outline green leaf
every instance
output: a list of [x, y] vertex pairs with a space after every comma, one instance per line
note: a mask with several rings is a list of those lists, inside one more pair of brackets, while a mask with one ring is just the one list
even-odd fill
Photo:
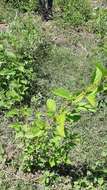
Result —
[[0, 45], [0, 51], [3, 51], [4, 49], [3, 45], [1, 43]]
[[19, 131], [17, 134], [16, 132], [15, 139], [21, 138], [24, 138], [24, 133], [22, 131]]
[[74, 101], [72, 102], [75, 104], [81, 102], [85, 96], [86, 93], [83, 91], [83, 92], [76, 96]]
[[96, 91], [91, 93], [87, 96], [86, 97], [86, 98], [90, 104], [94, 107], [96, 107], [97, 104], [96, 99]]
[[47, 102], [47, 106], [48, 112], [52, 112], [52, 113], [56, 112], [56, 104], [54, 100], [50, 99], [48, 99]]
[[82, 102], [78, 104], [78, 106], [77, 111], [81, 112], [79, 111], [85, 111], [86, 112], [87, 111], [96, 112], [95, 108], [93, 107], [91, 107], [93, 106], [86, 102]]
[[18, 116], [19, 114], [19, 110], [15, 108], [13, 109], [8, 112], [7, 113], [6, 115], [9, 119], [9, 117]]
[[1, 77], [2, 76], [6, 75], [6, 77], [8, 80], [10, 76], [13, 76], [17, 73], [14, 71], [9, 71], [9, 70], [4, 68], [4, 70], [3, 68], [0, 72]]
[[54, 159], [50, 158], [52, 159], [49, 159], [49, 163], [51, 167], [55, 166], [55, 162]]
[[107, 83], [105, 86], [104, 84], [103, 90], [106, 91], [107, 91]]
[[6, 106], [5, 101], [1, 100], [0, 101], [0, 108], [4, 107], [7, 108], [7, 104]]
[[41, 119], [36, 120], [36, 123], [35, 123], [37, 127], [37, 128], [42, 129], [44, 129], [46, 127], [45, 123], [46, 122], [41, 120]]
[[59, 146], [59, 145], [61, 138], [60, 136], [54, 136], [53, 140], [52, 138], [52, 143], [56, 144], [55, 145], [55, 146]]
[[98, 184], [103, 185], [104, 181], [104, 179], [102, 178], [98, 178]]
[[7, 57], [12, 59], [16, 59], [16, 55], [12, 52], [8, 51], [5, 51], [5, 53]]
[[26, 117], [30, 117], [32, 114], [32, 109], [27, 107], [26, 105], [25, 107], [21, 107], [19, 111], [22, 116]]
[[26, 71], [25, 70], [23, 65], [20, 65], [17, 69], [22, 72]]
[[81, 115], [77, 113], [69, 113], [71, 114], [67, 114], [67, 120], [73, 122], [77, 122], [79, 119], [80, 121]]
[[105, 151], [103, 151], [101, 155], [104, 157], [107, 157], [107, 152]]
[[28, 139], [34, 139], [32, 138], [36, 137], [32, 132], [28, 132], [23, 136]]
[[21, 100], [21, 96], [13, 89], [8, 91], [7, 90], [6, 96], [10, 98], [8, 99], [17, 100], [15, 101], [20, 101]]
[[63, 112], [57, 116], [56, 119], [58, 125], [56, 129], [58, 135], [62, 137], [65, 137], [65, 133], [64, 128], [66, 116], [65, 112]]
[[55, 89], [53, 92], [55, 95], [66, 99], [68, 100], [72, 100], [72, 96], [70, 92], [67, 90], [63, 88], [57, 88], [59, 89]]
[[25, 133], [25, 137], [29, 139], [32, 139], [33, 138], [42, 136], [44, 132], [43, 130], [39, 130], [41, 129], [37, 127], [31, 127], [31, 129], [30, 129]]
[[103, 173], [107, 175], [107, 169], [105, 167], [103, 170]]
[[22, 126], [20, 123], [15, 123], [11, 125], [9, 126], [17, 131], [20, 131]]
[[85, 91], [86, 91], [86, 94], [93, 93], [91, 92], [96, 91], [97, 93], [98, 87], [97, 88], [95, 84], [92, 84], [88, 86]]
[[98, 63], [97, 62], [96, 67], [99, 68], [103, 75], [104, 76], [102, 77], [107, 76], [107, 69], [102, 65], [104, 64]]
[[93, 83], [94, 84], [98, 86], [101, 82], [103, 74], [102, 73], [101, 69], [98, 67], [97, 66], [96, 71]]
[[26, 133], [30, 131], [30, 126], [29, 128], [27, 124], [23, 124], [22, 128], [21, 126], [21, 132], [22, 130], [25, 134]]

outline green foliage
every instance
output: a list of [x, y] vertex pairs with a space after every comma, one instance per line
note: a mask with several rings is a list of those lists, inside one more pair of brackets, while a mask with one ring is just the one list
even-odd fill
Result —
[[[57, 106], [55, 101], [51, 99], [47, 100], [46, 110], [43, 112], [39, 112], [41, 111], [36, 112], [33, 121], [29, 122], [28, 115], [24, 122], [20, 121], [10, 126], [16, 130], [16, 140], [18, 137], [21, 141], [23, 147], [22, 162], [21, 166], [26, 170], [32, 170], [35, 168], [37, 169], [38, 167], [43, 168], [47, 167], [48, 168], [60, 165], [61, 164], [70, 163], [69, 154], [71, 150], [78, 141], [78, 136], [72, 133], [72, 128], [73, 124], [79, 120], [82, 114], [82, 111], [96, 111], [97, 105], [98, 100], [97, 99], [98, 94], [104, 92], [104, 88], [105, 84], [103, 81], [106, 75], [102, 71], [99, 66], [97, 66], [94, 78], [92, 84], [85, 89], [80, 93], [76, 93], [70, 96], [70, 92], [64, 89], [54, 90], [54, 94], [64, 98], [66, 101], [61, 106]], [[13, 113], [14, 116], [14, 110]]]
[[[46, 57], [48, 57], [48, 52], [50, 52], [50, 48], [49, 46], [44, 39], [42, 35], [39, 27], [35, 27], [37, 24], [34, 19], [28, 16], [30, 15], [26, 15], [23, 19], [23, 22], [21, 17], [16, 19], [11, 25], [11, 30], [10, 32], [2, 33], [0, 35], [0, 61], [1, 59], [0, 66], [0, 79], [1, 77], [0, 84], [0, 108], [8, 108], [8, 109], [17, 104], [22, 103], [20, 102], [25, 101], [28, 103], [33, 95], [37, 93], [38, 87], [38, 83], [37, 78], [39, 78], [39, 75], [42, 75], [41, 70], [40, 68], [42, 63], [45, 61]], [[40, 89], [39, 87], [39, 91], [40, 93]]]
[[[10, 23], [5, 33], [0, 33], [0, 108], [10, 109], [7, 115], [9, 122], [14, 122], [12, 126], [16, 132], [16, 140], [19, 150], [19, 155], [22, 154], [15, 167], [15, 172], [18, 168], [18, 166], [25, 171], [32, 171], [36, 169], [44, 173], [40, 181], [38, 178], [36, 182], [35, 175], [34, 176], [34, 186], [24, 183], [23, 177], [28, 182], [29, 178], [34, 174], [29, 174], [20, 176], [20, 172], [14, 176], [14, 171], [4, 171], [5, 175], [3, 173], [1, 168], [0, 177], [0, 185], [1, 189], [29, 189], [36, 188], [35, 183], [43, 183], [43, 186], [37, 186], [40, 188], [52, 189], [81, 189], [86, 190], [107, 189], [106, 181], [107, 177], [107, 154], [104, 152], [103, 156], [97, 158], [100, 160], [88, 168], [85, 172], [84, 176], [79, 176], [79, 179], [76, 178], [76, 172], [74, 168], [74, 176], [70, 175], [65, 171], [64, 175], [68, 174], [64, 178], [62, 168], [59, 165], [63, 166], [71, 163], [71, 152], [72, 150], [80, 140], [77, 134], [73, 132], [73, 128], [77, 123], [77, 129], [74, 129], [81, 133], [84, 137], [80, 136], [83, 144], [75, 150], [74, 149], [73, 155], [75, 160], [85, 160], [93, 150], [98, 153], [104, 143], [104, 131], [106, 134], [106, 125], [104, 130], [103, 118], [105, 122], [106, 112], [102, 108], [107, 105], [107, 101], [104, 99], [107, 94], [107, 71], [105, 68], [98, 64], [92, 79], [92, 83], [82, 91], [72, 93], [64, 88], [54, 89], [53, 94], [61, 98], [61, 105], [51, 98], [47, 100], [45, 108], [39, 110], [35, 113], [27, 106], [22, 105], [22, 102], [28, 104], [32, 98], [32, 104], [37, 101], [44, 99], [50, 89], [46, 87], [46, 83], [49, 79], [47, 75], [47, 68], [50, 67], [50, 73], [53, 73], [52, 86], [55, 86], [60, 81], [61, 86], [65, 87], [68, 83], [69, 89], [74, 85], [75, 87], [75, 77], [79, 87], [85, 82], [81, 81], [81, 74], [76, 71], [82, 68], [87, 76], [88, 74], [87, 69], [89, 64], [83, 64], [88, 62], [84, 58], [84, 49], [83, 52], [83, 58], [80, 59], [81, 55], [77, 55], [79, 48], [77, 48], [79, 43], [88, 51], [91, 48], [84, 41], [85, 37], [78, 37], [73, 34], [76, 31], [72, 31], [66, 36], [70, 37], [70, 42], [68, 41], [63, 43], [63, 34], [61, 37], [62, 42], [58, 42], [61, 33], [55, 29], [55, 35], [51, 36], [53, 40], [59, 33], [58, 39], [55, 38], [55, 43], [59, 44], [55, 46], [56, 50], [53, 49], [53, 53], [50, 60], [48, 60], [50, 53], [51, 47], [45, 39], [45, 27], [40, 23], [43, 27], [43, 35], [41, 34], [40, 25], [38, 26], [39, 18], [28, 13], [17, 15], [14, 8], [13, 15], [9, 8], [8, 15], [5, 8], [5, 15], [3, 8], [0, 15], [0, 21], [8, 22]], [[104, 8], [94, 10], [93, 14], [90, 12], [90, 6], [87, 1], [67, 1], [57, 0], [58, 8], [60, 7], [62, 17], [65, 23], [69, 23], [73, 26], [81, 26], [87, 23], [87, 27], [91, 23], [91, 30], [98, 34], [99, 40], [104, 39], [99, 43], [100, 47], [98, 51], [97, 58], [103, 59], [106, 65], [107, 49], [107, 42], [106, 37], [107, 29], [106, 24], [107, 26], [107, 12]], [[14, 156], [8, 160], [8, 155], [6, 155], [4, 144], [9, 143], [5, 142], [2, 147], [2, 139], [4, 142], [6, 138], [3, 133], [8, 133], [7, 122], [5, 123], [0, 131], [1, 144], [0, 149], [0, 169], [2, 164], [3, 166], [3, 170], [13, 168]], [[22, 0], [18, 1], [9, 0], [10, 5], [22, 11], [31, 11], [38, 8], [37, 1]], [[87, 118], [83, 119], [83, 126], [78, 129], [79, 122], [81, 117], [88, 117], [89, 126], [87, 123]], [[72, 34], [73, 43], [76, 47], [76, 51], [71, 47], [71, 32]], [[50, 24], [46, 26], [46, 32], [51, 29]], [[101, 107], [102, 111], [101, 114], [95, 111]], [[58, 168], [61, 169], [60, 175], [56, 172]], [[85, 148], [82, 141], [87, 141]], [[65, 72], [67, 75], [67, 83], [65, 81]], [[61, 188], [57, 187], [58, 183], [61, 183]], [[93, 153], [91, 162], [93, 160], [95, 153]], [[37, 178], [41, 177], [37, 171]], [[88, 139], [91, 139], [91, 148]], [[74, 52], [76, 56], [71, 59]], [[66, 67], [66, 66], [70, 61], [71, 65]], [[95, 124], [95, 132], [93, 129], [94, 122]], [[22, 181], [19, 182], [18, 178], [22, 178]], [[90, 20], [92, 14], [94, 19]], [[63, 74], [60, 72], [63, 67]], [[69, 31], [65, 27], [65, 32]], [[88, 115], [83, 113], [88, 111]], [[93, 141], [94, 136], [97, 140]], [[77, 152], [81, 153], [79, 157]], [[22, 107], [18, 108], [21, 103]], [[82, 36], [82, 32], [78, 34]], [[72, 70], [68, 69], [72, 66]], [[96, 117], [99, 121], [95, 121]], [[53, 21], [51, 26], [54, 26]], [[94, 118], [91, 121], [91, 116]], [[33, 179], [30, 179], [32, 184]], [[11, 134], [9, 132], [9, 139]], [[45, 169], [41, 171], [38, 169]], [[92, 131], [90, 134], [87, 132]], [[83, 153], [82, 159], [80, 158]], [[89, 34], [89, 40], [91, 39]], [[81, 44], [81, 38], [83, 43]], [[44, 80], [46, 76], [47, 80]], [[95, 136], [96, 131], [98, 131]], [[83, 154], [84, 151], [86, 155]]]
[[[76, 136], [71, 133], [70, 135], [67, 125], [65, 129], [65, 119], [66, 113], [60, 109], [59, 111], [55, 112], [53, 112], [53, 106], [52, 110], [51, 110], [47, 108], [45, 113], [43, 113], [37, 112], [35, 118], [31, 123], [25, 122], [25, 124], [17, 123], [10, 126], [16, 130], [16, 138], [20, 138], [23, 143], [24, 153], [22, 156], [22, 167], [26, 170], [31, 170], [38, 167], [43, 168], [47, 166], [47, 167], [51, 167], [59, 165], [59, 164], [68, 162], [68, 156], [67, 154], [70, 148], [71, 151], [71, 147], [73, 147], [76, 142]], [[48, 105], [49, 103], [49, 99], [47, 103]], [[54, 105], [55, 107], [55, 102]]]
[[0, 79], [1, 77], [0, 84], [0, 107], [3, 108], [9, 108], [16, 103], [17, 103], [21, 102], [25, 93], [28, 88], [29, 82], [31, 78], [32, 70], [29, 70], [25, 68], [25, 64], [22, 63], [16, 56], [16, 54], [9, 50], [4, 49], [2, 45], [0, 47], [2, 47], [0, 51], [0, 57], [1, 61], [0, 70]]
[[11, 3], [9, 4], [16, 8], [18, 8], [23, 11], [26, 11], [37, 10], [38, 6], [38, 1], [36, 0], [14, 0], [16, 1], [12, 0], [9, 0], [8, 3]]
[[81, 188], [85, 190], [85, 189], [88, 190], [94, 190], [98, 189], [105, 190], [107, 186], [106, 180], [107, 172], [107, 152], [105, 151], [103, 151], [102, 155], [102, 159], [97, 161], [92, 167], [87, 170], [87, 174], [86, 176], [79, 179], [80, 180], [75, 181], [73, 185], [73, 189], [77, 189], [77, 190], [81, 189]]
[[[74, 26], [81, 26], [79, 25], [83, 24], [88, 21], [91, 17], [91, 8], [89, 0], [68, 0], [64, 1], [58, 0], [55, 2], [55, 6], [56, 10], [57, 8], [61, 10], [61, 13], [60, 13], [66, 23], [69, 23]], [[38, 1], [36, 0], [19, 0], [13, 1], [15, 0], [9, 0], [9, 3], [13, 6], [21, 10], [25, 11], [29, 11], [33, 10], [37, 11], [39, 8]]]
[[82, 178], [79, 180], [75, 182], [74, 183], [73, 189], [76, 190], [74, 189], [79, 190], [81, 189], [86, 190], [94, 190], [99, 189], [103, 190], [107, 187], [104, 185], [104, 181], [103, 178], [99, 178], [97, 181], [97, 179], [93, 179], [96, 181], [94, 182], [90, 180], [86, 177], [85, 177], [83, 178]]
[[62, 11], [62, 15], [65, 22], [69, 23], [74, 26], [76, 27], [77, 26], [81, 26], [79, 25], [83, 24], [88, 21], [91, 17], [91, 9], [90, 2], [87, 0], [69, 0], [63, 1], [63, 2], [59, 0], [58, 3], [59, 6]]
[[97, 33], [102, 40], [107, 33], [107, 10], [104, 8], [100, 8], [100, 7], [98, 8], [93, 11], [93, 15], [91, 20], [90, 20], [88, 24], [93, 32]]

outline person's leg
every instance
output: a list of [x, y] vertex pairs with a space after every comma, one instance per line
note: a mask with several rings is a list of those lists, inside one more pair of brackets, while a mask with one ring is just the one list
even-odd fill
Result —
[[52, 11], [53, 1], [54, 0], [48, 0], [48, 9], [49, 7]]
[[52, 12], [53, 0], [48, 0], [48, 13], [49, 17], [53, 18], [51, 17], [53, 16]]
[[40, 10], [42, 17], [43, 20], [47, 20], [47, 13], [46, 4], [45, 0], [39, 0]]

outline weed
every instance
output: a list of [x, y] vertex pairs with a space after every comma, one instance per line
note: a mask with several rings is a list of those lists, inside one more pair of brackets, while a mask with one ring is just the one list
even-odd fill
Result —
[[86, 22], [91, 18], [91, 7], [89, 1], [85, 0], [86, 1], [82, 0], [71, 0], [63, 1], [63, 4], [62, 1], [59, 0], [58, 3], [58, 4], [62, 11], [62, 16], [65, 22], [70, 24], [75, 27], [85, 23]]
[[[1, 40], [0, 49], [0, 57], [1, 61], [0, 70], [0, 75], [1, 79], [0, 84], [0, 107], [8, 109], [15, 105], [19, 104], [23, 101], [26, 100], [26, 102], [30, 102], [30, 100], [33, 95], [33, 93], [36, 93], [38, 87], [37, 83], [37, 79], [42, 73], [40, 69], [40, 66], [48, 56], [50, 49], [49, 45], [45, 41], [38, 29], [35, 26], [35, 24], [30, 17], [28, 19], [28, 17], [22, 20], [24, 21], [20, 24], [20, 19], [16, 19], [11, 25], [11, 32], [1, 33], [0, 36], [0, 42]], [[34, 86], [32, 89], [32, 84], [35, 84], [35, 89]]]
[[16, 138], [19, 138], [23, 144], [24, 152], [22, 156], [22, 167], [25, 170], [32, 170], [40, 168], [44, 169], [45, 168], [52, 168], [61, 164], [65, 164], [70, 163], [69, 154], [71, 150], [78, 141], [78, 136], [72, 133], [72, 127], [73, 123], [78, 121], [80, 119], [82, 111], [88, 111], [95, 112], [96, 108], [98, 105], [97, 99], [97, 95], [102, 92], [106, 91], [105, 83], [102, 83], [102, 79], [107, 75], [107, 72], [102, 66], [98, 65], [96, 71], [92, 84], [80, 93], [72, 94], [67, 90], [61, 88], [54, 91], [54, 94], [59, 96], [65, 99], [66, 101], [64, 104], [57, 108], [56, 102], [52, 99], [48, 99], [47, 102], [46, 110], [44, 113], [40, 112], [36, 112], [34, 120], [30, 123], [26, 119], [24, 124], [21, 122], [14, 123], [11, 127], [16, 130]]

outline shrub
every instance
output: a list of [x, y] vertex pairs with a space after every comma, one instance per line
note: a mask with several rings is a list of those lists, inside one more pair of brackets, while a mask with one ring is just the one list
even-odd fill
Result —
[[[0, 85], [0, 107], [3, 108], [10, 108], [15, 105], [19, 104], [23, 101], [29, 103], [30, 100], [33, 95], [33, 94], [37, 94], [38, 90], [38, 80], [37, 80], [41, 75], [41, 78], [45, 77], [41, 69], [41, 64], [47, 59], [48, 55], [50, 52], [50, 46], [45, 40], [42, 34], [40, 29], [34, 19], [28, 15], [26, 15], [23, 19], [20, 17], [13, 22], [10, 27], [10, 32], [8, 31], [5, 33], [1, 33], [0, 38], [0, 57], [1, 61], [0, 68], [0, 78], [1, 76]], [[37, 27], [34, 26], [37, 25]]]
[[2, 49], [2, 44], [1, 46], [0, 56], [2, 63], [1, 61], [0, 70], [0, 79], [1, 77], [0, 84], [0, 107], [3, 108], [9, 108], [16, 103], [21, 102], [22, 99], [28, 87], [30, 78], [31, 78], [32, 69], [29, 70], [25, 68], [25, 64], [22, 64], [20, 61], [13, 52], [10, 51], [3, 48]]
[[65, 22], [69, 23], [74, 26], [80, 26], [80, 25], [85, 23], [83, 22], [87, 22], [90, 19], [91, 15], [91, 8], [90, 4], [88, 0], [67, 0], [65, 1], [58, 1], [58, 6], [59, 4], [61, 11], [62, 9], [63, 20], [64, 18]]
[[[46, 106], [46, 111], [42, 112], [38, 111], [35, 113], [35, 117], [33, 121], [29, 122], [29, 116], [22, 124], [22, 120], [18, 122], [13, 124], [14, 125], [10, 126], [16, 130], [16, 138], [20, 139], [23, 146], [22, 162], [21, 165], [24, 170], [31, 170], [41, 168], [52, 168], [62, 164], [66, 164], [70, 163], [69, 156], [70, 152], [74, 146], [78, 141], [78, 136], [72, 133], [72, 129], [74, 122], [77, 122], [80, 118], [82, 114], [82, 111], [88, 111], [92, 112], [96, 111], [98, 105], [97, 98], [98, 94], [107, 90], [106, 84], [102, 82], [103, 78], [107, 75], [107, 71], [102, 67], [98, 66], [92, 84], [80, 93], [72, 94], [67, 90], [61, 88], [54, 90], [54, 94], [59, 96], [67, 100], [61, 106], [57, 106], [55, 101], [52, 99], [48, 99]], [[17, 110], [13, 110], [15, 111], [10, 112], [8, 116], [10, 117], [14, 116], [17, 112]], [[25, 111], [23, 116], [27, 115]]]

